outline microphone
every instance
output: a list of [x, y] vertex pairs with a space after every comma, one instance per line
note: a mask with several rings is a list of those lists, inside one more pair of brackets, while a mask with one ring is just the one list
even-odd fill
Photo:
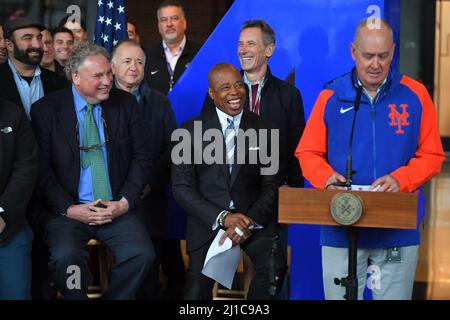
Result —
[[352, 176], [357, 172], [352, 169], [352, 147], [354, 131], [357, 114], [360, 105], [363, 87], [360, 85], [357, 90], [355, 102], [354, 107], [354, 113], [351, 130], [349, 142], [349, 146], [346, 164], [346, 181], [344, 182], [337, 182], [330, 185], [345, 187], [349, 190], [351, 189], [352, 181]]

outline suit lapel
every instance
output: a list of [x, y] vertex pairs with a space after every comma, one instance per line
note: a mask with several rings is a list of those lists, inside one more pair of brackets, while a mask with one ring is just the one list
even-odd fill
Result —
[[[251, 111], [244, 110], [239, 128], [245, 132], [248, 129], [252, 127], [251, 121], [248, 117], [248, 112], [250, 112]], [[237, 160], [236, 162], [233, 166], [231, 176], [231, 185], [232, 187], [235, 181], [243, 164], [239, 164]], [[244, 155], [245, 162], [247, 158], [248, 148], [247, 144], [244, 144], [244, 148], [245, 156]], [[242, 150], [238, 150], [238, 145], [236, 145], [235, 152], [242, 152]], [[239, 139], [239, 132], [237, 138]], [[235, 154], [235, 159], [237, 159], [237, 157]]]
[[102, 116], [105, 121], [104, 127], [105, 133], [105, 140], [108, 136], [110, 143], [106, 146], [108, 158], [108, 164], [110, 168], [111, 155], [113, 147], [110, 145], [116, 141], [117, 130], [110, 131], [110, 128], [119, 128], [119, 117], [118, 106], [110, 102], [114, 100], [111, 96], [116, 89], [112, 89], [110, 93], [109, 99], [101, 103], [102, 109]]
[[71, 88], [67, 88], [64, 93], [65, 95], [64, 99], [61, 100], [68, 105], [62, 105], [59, 109], [57, 115], [60, 124], [68, 124], [66, 125], [62, 125], [62, 129], [64, 133], [64, 135], [72, 150], [76, 159], [79, 159], [79, 151], [78, 146], [79, 142], [77, 138], [77, 121], [74, 104], [74, 101], [72, 93]]
[[[221, 131], [222, 133], [222, 129], [216, 110], [215, 106], [208, 114], [206, 118], [206, 120], [203, 124], [203, 134], [206, 130], [211, 129], [217, 129]], [[230, 181], [230, 177], [229, 168], [225, 161], [226, 155], [225, 139], [222, 134], [223, 143], [222, 144], [223, 150], [223, 154], [224, 156], [221, 164], [218, 164], [226, 180], [228, 185], [229, 185]], [[203, 150], [204, 148], [206, 146], [203, 146]]]

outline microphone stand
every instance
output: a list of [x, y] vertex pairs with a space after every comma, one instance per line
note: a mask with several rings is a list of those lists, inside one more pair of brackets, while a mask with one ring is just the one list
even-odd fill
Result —
[[[358, 296], [357, 262], [357, 246], [358, 232], [357, 228], [349, 226], [347, 227], [348, 243], [348, 276], [344, 278], [335, 278], [333, 283], [345, 287], [346, 291], [343, 299], [350, 300], [357, 300]], [[358, 112], [362, 94], [362, 86], [358, 86], [354, 108], [354, 114], [350, 136], [348, 153], [346, 165], [346, 181], [342, 183], [334, 185], [345, 187], [351, 191], [352, 179], [353, 174], [357, 172], [352, 169], [352, 154], [351, 154], [356, 117]]]

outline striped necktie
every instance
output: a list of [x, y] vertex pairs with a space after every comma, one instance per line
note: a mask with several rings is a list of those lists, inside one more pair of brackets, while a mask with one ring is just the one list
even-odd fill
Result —
[[227, 157], [226, 158], [226, 163], [228, 164], [230, 173], [231, 175], [232, 167], [233, 163], [234, 165], [234, 157], [236, 141], [236, 133], [234, 125], [234, 121], [233, 117], [228, 117], [227, 120], [228, 125], [225, 131], [225, 135], [226, 153]]

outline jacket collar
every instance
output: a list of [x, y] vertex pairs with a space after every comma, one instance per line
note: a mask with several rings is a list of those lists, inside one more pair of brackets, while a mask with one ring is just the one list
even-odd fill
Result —
[[[355, 98], [356, 93], [358, 86], [358, 79], [356, 70], [356, 66], [350, 72], [339, 77], [327, 83], [324, 87], [324, 89], [329, 89], [333, 91], [340, 100], [344, 101], [353, 102]], [[401, 74], [394, 69], [390, 68], [386, 81], [381, 87], [377, 95], [373, 101], [376, 103], [384, 98], [387, 94], [393, 90], [400, 84]], [[363, 94], [362, 102], [370, 104], [369, 99]]]

